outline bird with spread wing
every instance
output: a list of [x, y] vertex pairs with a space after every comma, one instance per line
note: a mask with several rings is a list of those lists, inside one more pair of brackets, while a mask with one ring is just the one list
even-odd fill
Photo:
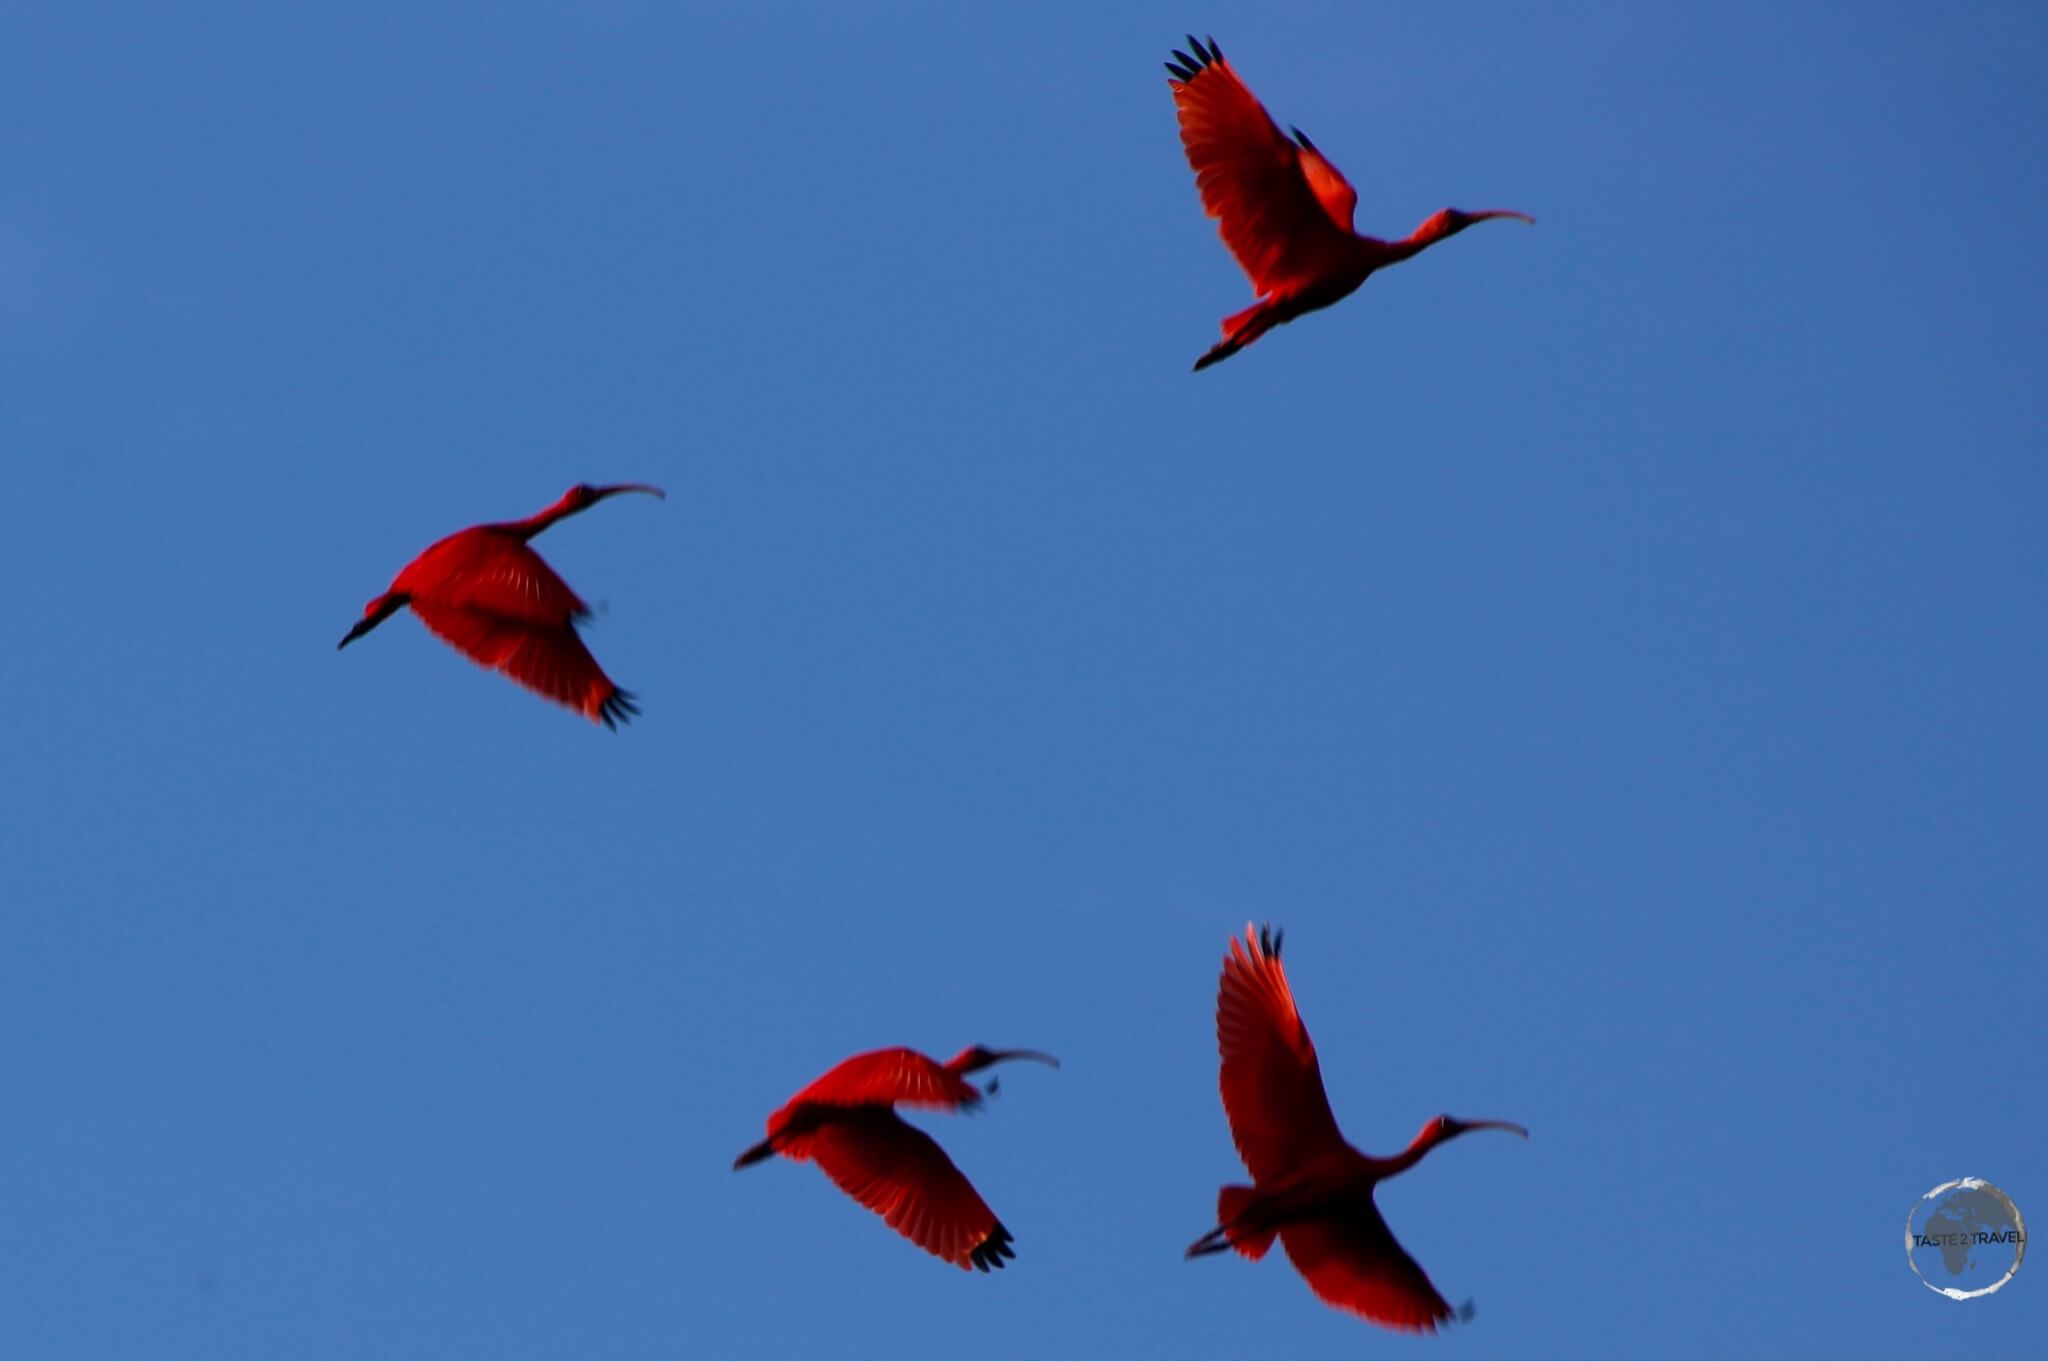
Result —
[[834, 1183], [924, 1250], [965, 1270], [991, 1271], [1015, 1256], [1012, 1235], [932, 1137], [897, 1116], [896, 1105], [956, 1110], [974, 1109], [985, 1099], [965, 1075], [1007, 1060], [1028, 1059], [1058, 1067], [1058, 1060], [1035, 1050], [990, 1050], [977, 1044], [941, 1064], [916, 1051], [899, 1047], [868, 1052], [846, 1059], [800, 1091], [767, 1119], [767, 1138], [737, 1156], [735, 1170], [779, 1155], [797, 1161], [815, 1161]]
[[362, 617], [336, 646], [344, 648], [408, 605], [429, 630], [485, 668], [501, 671], [523, 686], [611, 728], [638, 712], [633, 696], [607, 678], [577, 632], [576, 624], [590, 615], [589, 608], [530, 546], [530, 540], [557, 521], [617, 494], [632, 492], [664, 497], [662, 489], [642, 484], [599, 486], [577, 484], [547, 508], [523, 520], [473, 526], [435, 542], [402, 569], [386, 592], [368, 602]]
[[1454, 1311], [1413, 1258], [1399, 1245], [1374, 1202], [1375, 1185], [1412, 1167], [1436, 1146], [1472, 1130], [1497, 1129], [1527, 1136], [1526, 1129], [1511, 1122], [1434, 1117], [1403, 1153], [1387, 1159], [1364, 1155], [1343, 1139], [1329, 1105], [1315, 1050], [1296, 1007], [1280, 957], [1281, 933], [1247, 926], [1244, 940], [1233, 939], [1222, 969], [1216, 1015], [1222, 1099], [1233, 1137], [1254, 1184], [1222, 1187], [1218, 1199], [1218, 1225], [1186, 1250], [1189, 1258], [1233, 1249], [1248, 1259], [1261, 1259], [1277, 1238], [1314, 1293], [1327, 1303], [1390, 1329], [1431, 1332], [1454, 1316], [1468, 1317], [1470, 1306]]
[[1527, 214], [1509, 210], [1467, 212], [1447, 207], [1427, 219], [1405, 240], [1388, 241], [1356, 233], [1352, 222], [1358, 194], [1345, 178], [1299, 128], [1284, 136], [1211, 39], [1206, 44], [1189, 35], [1190, 53], [1176, 49], [1167, 65], [1182, 142], [1207, 214], [1218, 220], [1220, 235], [1258, 293], [1258, 302], [1222, 321], [1222, 339], [1194, 363], [1198, 371], [1233, 355], [1274, 327], [1348, 297], [1376, 270], [1404, 260], [1478, 222], [1506, 218], [1534, 224]]

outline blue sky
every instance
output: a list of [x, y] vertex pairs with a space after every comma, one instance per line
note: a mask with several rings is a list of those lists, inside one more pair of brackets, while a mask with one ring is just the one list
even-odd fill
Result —
[[[1936, 1182], [1979, 1175], [2048, 1217], [2048, 1099], [2039, 1081], [2048, 858], [2045, 187], [2048, 23], [2037, 6], [663, 6], [12, 6], [0, 11], [0, 427], [13, 509], [0, 551], [13, 614], [0, 741], [0, 1352], [36, 1355], [2023, 1355], [2048, 1338], [2048, 1266], [1969, 1306], [1920, 1287], [1900, 1252], [1906, 1212]], [[1422, 1343], [1323, 1309], [1282, 1261], [1181, 1260], [1239, 1168], [1217, 1099], [1212, 1010], [1220, 955], [1248, 918], [1278, 922], [1340, 1124], [1359, 1147], [1389, 1153], [1437, 1111], [1521, 1120], [1535, 1137], [1460, 1141], [1381, 1192], [1395, 1230], [1473, 1323]], [[1363, 229], [1400, 236], [1440, 205], [1525, 209], [1540, 225], [1477, 228], [1198, 377], [1186, 369], [1250, 294], [1196, 201], [1160, 63], [1188, 30], [1213, 34], [1279, 120], [1304, 127], [1358, 186]], [[856, 1049], [1047, 1048], [1065, 1068], [1013, 1072], [987, 1113], [926, 1123], [1016, 1233], [1018, 1262], [990, 1279], [937, 1264], [801, 1166], [728, 1167], [790, 1092]], [[670, 499], [609, 501], [536, 545], [598, 612], [591, 646], [646, 714], [612, 735], [469, 665], [404, 617], [340, 656], [333, 643], [413, 553], [465, 524], [528, 515], [578, 480], [660, 482]]]

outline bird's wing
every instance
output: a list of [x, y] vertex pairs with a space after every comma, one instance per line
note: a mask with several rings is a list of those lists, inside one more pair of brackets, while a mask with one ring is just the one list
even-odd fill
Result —
[[589, 615], [588, 607], [525, 541], [494, 526], [478, 526], [456, 533], [432, 545], [402, 570], [390, 588], [415, 600], [427, 599], [458, 607], [476, 608], [497, 616], [541, 624], [560, 624]]
[[607, 678], [567, 618], [544, 624], [513, 614], [500, 613], [480, 604], [455, 604], [440, 598], [414, 596], [411, 605], [428, 629], [481, 665], [501, 672], [528, 688], [610, 727], [635, 711], [631, 697]]
[[1431, 1333], [1454, 1313], [1414, 1259], [1398, 1243], [1370, 1199], [1343, 1211], [1291, 1223], [1282, 1228], [1279, 1236], [1290, 1259], [1319, 1299], [1388, 1328]]
[[885, 1108], [866, 1107], [843, 1111], [808, 1135], [793, 1138], [782, 1152], [797, 1158], [813, 1158], [841, 1189], [881, 1216], [893, 1228], [929, 1252], [964, 1269], [988, 1271], [1014, 1255], [1008, 1231], [935, 1141]]
[[588, 616], [588, 607], [528, 544], [500, 537], [493, 545], [496, 551], [473, 561], [463, 573], [455, 574], [436, 588], [434, 595], [451, 603], [487, 610], [495, 614], [540, 622], [561, 622]]
[[1222, 1098], [1235, 1143], [1255, 1182], [1265, 1183], [1307, 1163], [1315, 1156], [1346, 1148], [1328, 1103], [1314, 1048], [1298, 1013], [1279, 957], [1279, 938], [1268, 929], [1255, 932], [1248, 924], [1244, 941], [1233, 939], [1221, 975], [1216, 1014]]
[[1183, 144], [1207, 213], [1219, 221], [1219, 233], [1260, 294], [1321, 273], [1344, 248], [1356, 195], [1326, 159], [1286, 138], [1211, 41], [1207, 47], [1190, 37], [1196, 55], [1175, 51], [1178, 62], [1168, 64]]
[[1297, 128], [1292, 132], [1297, 142], [1299, 163], [1304, 177], [1330, 220], [1345, 232], [1353, 232], [1357, 193], [1343, 175]]
[[855, 1106], [900, 1104], [948, 1109], [976, 1104], [981, 1098], [972, 1086], [923, 1054], [901, 1046], [861, 1053], [842, 1062], [798, 1092], [782, 1110], [787, 1113], [802, 1104]]

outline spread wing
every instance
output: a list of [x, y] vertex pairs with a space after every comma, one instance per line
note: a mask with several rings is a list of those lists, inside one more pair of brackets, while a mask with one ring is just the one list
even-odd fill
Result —
[[1304, 178], [1331, 221], [1348, 234], [1355, 231], [1354, 222], [1357, 193], [1341, 173], [1297, 127], [1291, 130], [1298, 147], [1298, 159]]
[[1288, 1224], [1280, 1230], [1280, 1239], [1291, 1261], [1320, 1299], [1387, 1328], [1432, 1333], [1454, 1313], [1413, 1258], [1399, 1245], [1370, 1199], [1346, 1211]]
[[1315, 1050], [1297, 1012], [1279, 956], [1280, 936], [1269, 928], [1256, 931], [1248, 924], [1243, 942], [1233, 938], [1221, 975], [1216, 1013], [1222, 1099], [1237, 1148], [1255, 1182], [1263, 1184], [1307, 1163], [1318, 1155], [1346, 1148], [1327, 1101]]
[[1189, 36], [1195, 56], [1176, 50], [1168, 69], [1183, 144], [1207, 213], [1219, 221], [1219, 233], [1260, 294], [1324, 274], [1347, 250], [1356, 195], [1335, 168], [1312, 147], [1300, 146], [1283, 135], [1210, 39], [1207, 46]]
[[882, 1217], [893, 1228], [929, 1252], [966, 1270], [999, 1268], [1014, 1255], [1011, 1236], [961, 1172], [927, 1134], [907, 1124], [885, 1107], [860, 1107], [835, 1114], [809, 1134], [795, 1137], [781, 1151], [790, 1158], [812, 1158], [842, 1190]]
[[982, 1099], [974, 1087], [924, 1055], [902, 1046], [861, 1053], [842, 1062], [801, 1090], [770, 1122], [771, 1135], [798, 1105], [885, 1106], [896, 1104], [950, 1109], [976, 1105]]
[[501, 672], [532, 690], [610, 727], [638, 712], [630, 693], [621, 689], [605, 675], [567, 618], [549, 624], [476, 604], [456, 604], [439, 597], [413, 597], [410, 605], [429, 630], [483, 666]]
[[391, 588], [417, 599], [428, 598], [452, 607], [468, 608], [532, 624], [558, 626], [588, 616], [588, 607], [525, 541], [494, 526], [478, 526], [453, 534], [429, 547], [400, 573]]

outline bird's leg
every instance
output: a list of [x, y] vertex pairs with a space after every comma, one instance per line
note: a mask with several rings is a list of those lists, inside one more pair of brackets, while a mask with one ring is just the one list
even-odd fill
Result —
[[746, 1150], [735, 1159], [733, 1168], [737, 1170], [762, 1161], [774, 1155], [776, 1151], [774, 1137], [771, 1136]]
[[389, 592], [376, 598], [366, 607], [363, 618], [354, 625], [337, 646], [338, 650], [374, 629], [392, 614], [409, 604], [409, 595], [397, 592]]

